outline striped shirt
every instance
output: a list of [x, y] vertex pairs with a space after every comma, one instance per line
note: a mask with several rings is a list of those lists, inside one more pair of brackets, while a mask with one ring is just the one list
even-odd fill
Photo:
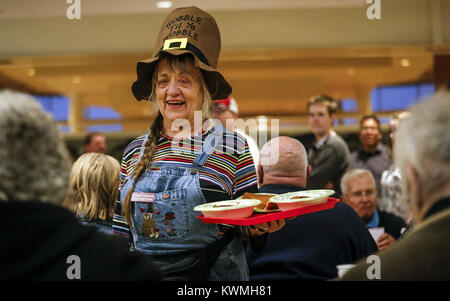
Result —
[[[257, 180], [256, 171], [250, 151], [246, 139], [234, 132], [230, 131], [224, 131], [222, 142], [209, 157], [199, 172], [200, 185], [204, 196], [208, 202], [212, 202], [230, 199], [234, 199], [242, 195], [246, 192], [257, 192]], [[172, 143], [171, 138], [163, 136], [159, 139], [153, 161], [158, 166], [164, 166], [165, 163], [175, 164], [177, 166], [190, 168], [202, 146], [209, 132], [208, 132], [199, 137], [192, 137], [186, 140], [184, 144]], [[129, 177], [133, 176], [133, 171], [138, 162], [140, 152], [144, 142], [144, 136], [140, 136], [129, 144], [125, 149], [121, 164], [121, 168], [119, 190], [120, 190]], [[113, 232], [119, 234], [129, 236], [129, 230], [126, 219], [123, 215], [120, 200], [116, 204], [113, 222]]]

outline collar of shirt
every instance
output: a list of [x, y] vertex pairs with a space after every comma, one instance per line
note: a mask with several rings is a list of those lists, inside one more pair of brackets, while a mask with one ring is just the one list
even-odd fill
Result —
[[359, 152], [360, 152], [361, 155], [369, 157], [375, 155], [383, 153], [385, 150], [385, 146], [380, 142], [374, 150], [370, 152], [366, 152], [362, 147]]
[[315, 148], [319, 150], [319, 149], [323, 148], [323, 147], [329, 138], [330, 136], [328, 135], [322, 138], [317, 142], [314, 145]]
[[374, 228], [378, 226], [379, 224], [379, 217], [378, 210], [375, 210], [374, 214], [370, 222], [366, 224], [366, 227], [369, 228]]
[[305, 190], [305, 188], [300, 186], [296, 186], [287, 184], [267, 184], [265, 185], [260, 187], [259, 190], [260, 193], [276, 193], [276, 194], [292, 192]]

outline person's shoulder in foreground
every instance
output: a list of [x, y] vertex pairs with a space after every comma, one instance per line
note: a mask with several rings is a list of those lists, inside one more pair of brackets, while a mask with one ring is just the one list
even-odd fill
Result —
[[69, 183], [72, 162], [61, 133], [51, 115], [45, 113], [37, 101], [29, 95], [22, 93], [8, 90], [0, 92], [0, 237], [1, 244], [0, 255], [3, 259], [0, 270], [0, 280], [69, 280], [73, 279], [88, 280], [153, 280], [160, 279], [159, 272], [147, 257], [137, 254], [130, 254], [126, 240], [119, 240], [98, 232], [96, 228], [83, 226], [72, 212], [62, 207], [63, 200], [70, 194]]
[[[1, 235], [8, 244], [9, 248], [5, 248], [0, 253], [3, 257], [7, 256], [9, 260], [4, 262], [0, 274], [0, 279], [7, 280], [115, 280], [161, 280], [160, 272], [149, 258], [139, 253], [129, 251], [127, 240], [121, 237], [110, 236], [98, 232], [95, 227], [85, 226], [78, 222], [74, 214], [66, 209], [56, 205], [38, 202], [26, 201], [9, 201], [0, 203], [1, 229]], [[16, 235], [3, 235], [7, 225], [14, 227]], [[12, 214], [16, 214], [14, 219], [7, 219]]]
[[[418, 226], [404, 238], [388, 249], [375, 255], [379, 256], [379, 280], [386, 281], [450, 281], [450, 245], [447, 238], [450, 237], [450, 209], [447, 210], [431, 218]], [[358, 263], [356, 267], [348, 272], [343, 276], [342, 280], [347, 281], [368, 281], [368, 270], [375, 262], [367, 263], [365, 259]]]

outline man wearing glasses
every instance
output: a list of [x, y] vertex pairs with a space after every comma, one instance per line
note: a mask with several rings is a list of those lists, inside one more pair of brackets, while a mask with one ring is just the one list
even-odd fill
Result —
[[390, 213], [378, 210], [376, 206], [377, 195], [375, 181], [373, 176], [369, 170], [365, 169], [352, 169], [344, 174], [341, 181], [342, 198], [344, 202], [354, 209], [369, 230], [375, 228], [382, 229], [382, 234], [374, 238], [380, 251], [383, 250], [394, 244], [397, 239], [401, 236], [402, 228], [407, 227], [402, 218]]
[[382, 173], [389, 168], [392, 163], [389, 156], [387, 147], [381, 142], [383, 136], [378, 118], [374, 115], [364, 115], [360, 121], [360, 127], [359, 138], [361, 142], [361, 148], [352, 152], [350, 161], [349, 170], [352, 169], [361, 168], [368, 169], [374, 177], [377, 190], [377, 196], [381, 198], [381, 192], [380, 181]]

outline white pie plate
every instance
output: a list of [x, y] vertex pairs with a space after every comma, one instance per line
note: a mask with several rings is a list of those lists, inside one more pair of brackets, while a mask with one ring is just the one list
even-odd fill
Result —
[[232, 218], [239, 219], [246, 218], [251, 216], [253, 212], [253, 208], [261, 203], [261, 201], [254, 199], [238, 199], [232, 200], [221, 201], [203, 204], [195, 207], [193, 211], [201, 211], [204, 217], [209, 217]]
[[[310, 190], [300, 191], [282, 194], [273, 197], [268, 200], [271, 202], [276, 203], [281, 211], [286, 210], [324, 203], [327, 202], [329, 196], [333, 195], [336, 192], [333, 190], [318, 189], [316, 190]], [[295, 197], [303, 197], [300, 199], [291, 199]]]

